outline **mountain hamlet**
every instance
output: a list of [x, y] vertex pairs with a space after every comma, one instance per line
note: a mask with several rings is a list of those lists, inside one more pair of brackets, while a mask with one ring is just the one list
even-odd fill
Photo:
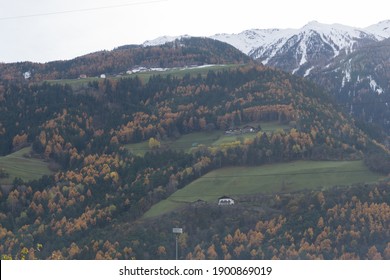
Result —
[[[0, 64], [0, 256], [6, 259], [175, 259], [175, 237], [181, 259], [390, 259], [390, 138], [390, 21], [384, 21], [366, 28], [355, 28], [337, 24], [327, 25], [313, 21], [299, 29], [255, 29], [236, 34], [218, 34], [211, 37], [166, 36], [137, 45], [122, 46], [110, 51], [100, 51], [66, 61], [55, 61], [43, 64], [30, 62]], [[171, 229], [181, 229], [176, 237]]]

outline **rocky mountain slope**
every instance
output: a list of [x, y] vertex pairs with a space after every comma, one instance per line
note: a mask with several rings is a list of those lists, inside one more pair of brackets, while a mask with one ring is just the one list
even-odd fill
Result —
[[329, 92], [333, 93], [338, 102], [344, 106], [346, 110], [352, 114], [358, 119], [368, 123], [372, 123], [378, 125], [383, 128], [388, 132], [390, 128], [390, 112], [389, 108], [390, 86], [390, 39], [386, 40], [360, 48], [351, 54], [337, 57], [331, 60], [325, 68], [318, 68], [312, 71], [308, 77], [317, 83], [328, 89]]
[[234, 46], [243, 52], [267, 65], [277, 67], [286, 71], [304, 76], [308, 75], [314, 67], [325, 66], [329, 60], [341, 54], [349, 54], [361, 47], [374, 42], [377, 42], [390, 37], [390, 21], [381, 22], [366, 28], [356, 28], [338, 24], [328, 25], [313, 21], [298, 29], [260, 29], [248, 30], [238, 34], [219, 34], [212, 37], [212, 38], [226, 42]]
[[365, 125], [375, 126], [379, 129], [384, 129], [388, 134], [390, 127], [390, 111], [388, 106], [389, 96], [389, 74], [390, 34], [390, 21], [383, 21], [365, 28], [355, 28], [338, 24], [327, 25], [316, 22], [311, 22], [299, 29], [282, 29], [250, 30], [237, 34], [220, 34], [212, 37], [231, 44], [250, 56], [266, 65], [272, 66], [297, 75], [307, 77], [330, 92], [340, 104], [360, 122]]

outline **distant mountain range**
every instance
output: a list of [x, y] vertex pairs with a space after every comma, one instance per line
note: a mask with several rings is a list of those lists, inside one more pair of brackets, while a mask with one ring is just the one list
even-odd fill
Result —
[[339, 24], [328, 25], [313, 21], [298, 29], [262, 29], [248, 30], [238, 34], [219, 34], [212, 37], [212, 38], [229, 43], [250, 56], [266, 65], [278, 67], [286, 71], [299, 74], [304, 76], [309, 74], [313, 67], [326, 65], [327, 61], [343, 53], [347, 54], [353, 52], [361, 46], [380, 41], [390, 37], [390, 21], [381, 22], [363, 29], [351, 27]]
[[[247, 30], [237, 34], [218, 34], [210, 37], [210, 38], [225, 42], [235, 47], [244, 53], [266, 65], [277, 67], [294, 74], [299, 74], [304, 76], [308, 75], [313, 68], [317, 66], [324, 66], [331, 59], [341, 54], [347, 54], [352, 52], [362, 46], [381, 41], [390, 37], [390, 20], [388, 21], [383, 21], [365, 28], [356, 28], [339, 24], [324, 24], [314, 21], [310, 22], [299, 29], [255, 29]], [[172, 36], [164, 36], [144, 43], [144, 46], [148, 46], [161, 45], [175, 40], [179, 38], [191, 37], [188, 35], [174, 37]]]

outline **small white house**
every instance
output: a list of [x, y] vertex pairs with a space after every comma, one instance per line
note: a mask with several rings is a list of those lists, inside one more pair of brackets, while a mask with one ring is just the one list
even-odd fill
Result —
[[235, 203], [234, 199], [231, 198], [226, 196], [222, 196], [224, 197], [220, 197], [218, 200], [218, 205], [222, 205], [224, 206], [228, 205], [226, 206], [234, 205]]
[[29, 71], [25, 72], [24, 71], [23, 75], [26, 80], [30, 78], [31, 78], [31, 72]]
[[105, 74], [101, 74], [100, 77], [101, 79], [105, 79], [106, 77], [106, 75]]

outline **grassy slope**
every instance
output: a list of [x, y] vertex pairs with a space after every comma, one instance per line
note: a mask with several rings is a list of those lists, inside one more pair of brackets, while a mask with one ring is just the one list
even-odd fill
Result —
[[[184, 150], [185, 152], [189, 152], [191, 148], [195, 147], [202, 144], [208, 146], [212, 146], [214, 142], [223, 137], [223, 131], [214, 131], [212, 132], [197, 132], [183, 135], [179, 138], [174, 140], [170, 139], [171, 140], [165, 140], [161, 141], [161, 146], [177, 150]], [[141, 156], [145, 154], [146, 152], [150, 150], [148, 144], [148, 140], [143, 142], [134, 144], [129, 144], [125, 145], [126, 148], [136, 154]]]
[[[231, 64], [229, 65], [212, 65], [203, 67], [193, 68], [175, 68], [169, 69], [165, 71], [150, 71], [140, 72], [113, 77], [108, 77], [109, 79], [113, 79], [115, 80], [125, 78], [133, 78], [138, 76], [142, 82], [148, 82], [151, 77], [159, 75], [165, 76], [170, 75], [175, 77], [182, 78], [188, 74], [192, 76], [195, 76], [199, 74], [206, 75], [210, 70], [215, 71], [219, 71], [226, 70], [239, 67], [241, 65]], [[77, 89], [84, 86], [87, 86], [89, 82], [104, 80], [98, 77], [89, 77], [84, 79], [72, 79], [52, 80], [46, 81], [50, 83], [55, 84], [69, 85]]]
[[[218, 146], [222, 144], [236, 141], [240, 139], [253, 138], [257, 135], [255, 133], [251, 133], [242, 135], [224, 135], [224, 131], [213, 131], [211, 132], [196, 132], [184, 135], [179, 138], [175, 140], [171, 140], [161, 141], [161, 145], [164, 147], [168, 147], [172, 149], [181, 150], [188, 152], [194, 147], [199, 145], [212, 146]], [[277, 122], [262, 122], [258, 123], [251, 123], [255, 128], [260, 123], [263, 132], [269, 132], [274, 131], [278, 129], [289, 129], [288, 125], [283, 125]], [[142, 156], [149, 150], [148, 141], [143, 142], [134, 144], [129, 144], [125, 145], [126, 148], [136, 154]]]
[[48, 167], [48, 163], [45, 162], [39, 159], [31, 158], [24, 157], [24, 155], [29, 153], [31, 149], [29, 146], [9, 155], [0, 157], [0, 168], [4, 168], [5, 172], [9, 174], [9, 178], [5, 178], [0, 180], [0, 184], [10, 184], [17, 176], [25, 181], [31, 180], [38, 179], [44, 175], [52, 174]]
[[364, 165], [362, 161], [295, 161], [295, 162], [266, 165], [254, 167], [236, 167], [224, 168], [210, 172], [202, 177], [176, 192], [168, 198], [153, 206], [144, 216], [145, 218], [154, 217], [173, 210], [186, 204], [200, 199], [212, 203], [217, 201], [218, 197], [225, 195], [229, 195], [235, 198], [239, 196], [263, 193], [290, 192], [305, 189], [311, 189], [325, 187], [330, 187], [336, 185], [349, 185], [357, 183], [372, 182], [381, 178], [381, 176], [370, 171]]

